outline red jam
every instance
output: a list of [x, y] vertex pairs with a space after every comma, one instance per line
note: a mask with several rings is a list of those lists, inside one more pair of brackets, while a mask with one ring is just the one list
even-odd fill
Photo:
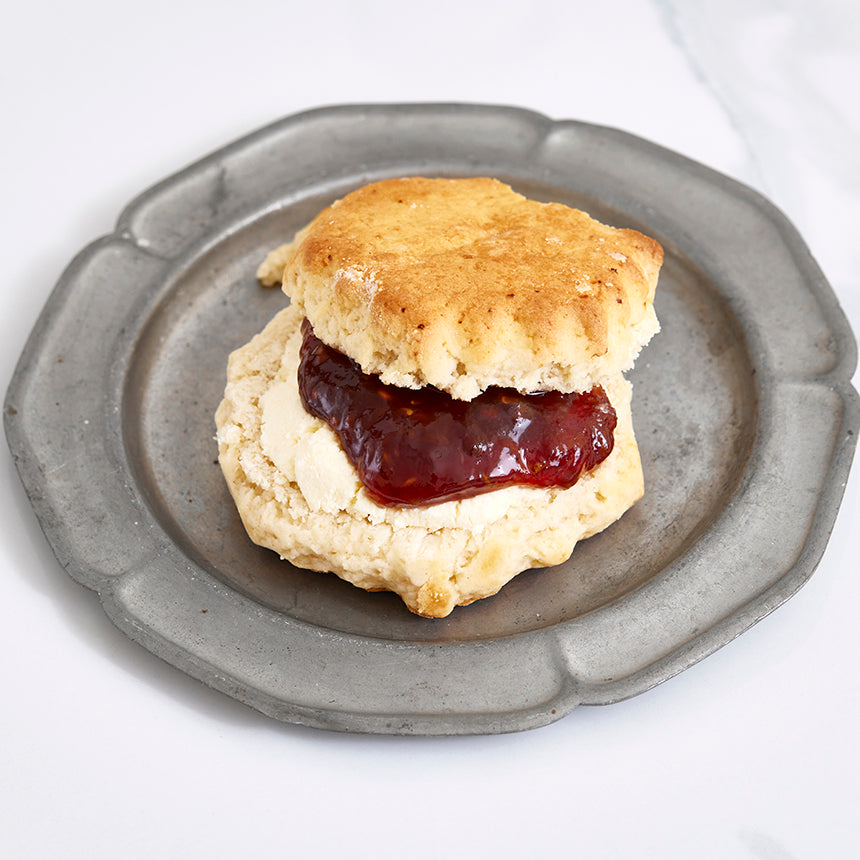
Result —
[[413, 506], [469, 497], [503, 486], [515, 484], [569, 487], [608, 456], [613, 449], [616, 414], [601, 387], [582, 394], [548, 392], [523, 395], [509, 388], [490, 389], [471, 401], [460, 401], [432, 387], [414, 390], [385, 385], [375, 376], [364, 374], [355, 362], [316, 339], [309, 321], [304, 320], [298, 379], [299, 391], [307, 411], [327, 422], [335, 431], [369, 495], [382, 505]]

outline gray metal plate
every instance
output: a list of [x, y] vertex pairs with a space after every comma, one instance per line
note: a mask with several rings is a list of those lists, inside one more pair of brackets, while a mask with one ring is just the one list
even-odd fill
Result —
[[[856, 441], [859, 401], [849, 382], [857, 359], [854, 339], [830, 289], [796, 231], [774, 207], [750, 189], [689, 160], [621, 132], [505, 107], [473, 105], [377, 105], [328, 108], [293, 116], [220, 150], [142, 194], [122, 213], [115, 233], [86, 247], [63, 274], [31, 336], [7, 393], [4, 416], [9, 444], [33, 507], [59, 560], [74, 578], [97, 592], [110, 618], [132, 638], [180, 669], [278, 719], [331, 729], [387, 733], [490, 733], [532, 728], [555, 720], [581, 704], [609, 703], [642, 692], [716, 650], [787, 599], [813, 573], [835, 518]], [[280, 292], [260, 290], [253, 275], [260, 260], [333, 199], [370, 180], [408, 174], [497, 176], [531, 197], [574, 205], [615, 226], [633, 226], [659, 239], [667, 253], [656, 305], [664, 330], [644, 351], [634, 373], [634, 415], [648, 488], [644, 499], [608, 531], [580, 545], [565, 565], [522, 574], [495, 596], [433, 622], [410, 615], [393, 595], [364, 593], [329, 575], [300, 571], [247, 541], [216, 463], [213, 414], [223, 390], [227, 354], [250, 338], [286, 301]]]

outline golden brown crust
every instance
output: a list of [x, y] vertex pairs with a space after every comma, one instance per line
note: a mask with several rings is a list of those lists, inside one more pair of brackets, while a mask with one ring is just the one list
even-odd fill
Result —
[[278, 265], [285, 260], [284, 289], [308, 317], [319, 337], [389, 383], [411, 387], [430, 384], [468, 400], [490, 385], [508, 385], [522, 390], [583, 390], [627, 368], [658, 327], [652, 304], [663, 251], [657, 242], [633, 230], [612, 228], [562, 204], [531, 201], [494, 179], [431, 179], [415, 177], [382, 181], [357, 190], [323, 211], [297, 238], [288, 254], [281, 248]]

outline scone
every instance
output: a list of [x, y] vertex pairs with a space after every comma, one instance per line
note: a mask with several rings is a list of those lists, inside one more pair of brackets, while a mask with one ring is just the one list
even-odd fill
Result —
[[577, 542], [609, 526], [643, 494], [643, 478], [630, 412], [631, 390], [623, 375], [658, 327], [652, 303], [663, 251], [655, 241], [634, 231], [614, 229], [560, 204], [532, 202], [496, 180], [407, 178], [376, 183], [355, 191], [326, 209], [290, 243], [274, 251], [257, 272], [262, 284], [282, 284], [291, 301], [260, 334], [230, 357], [225, 395], [216, 415], [220, 462], [249, 537], [300, 567], [332, 572], [364, 589], [396, 591], [411, 611], [430, 617], [444, 617], [455, 607], [494, 594], [521, 570], [564, 562]]

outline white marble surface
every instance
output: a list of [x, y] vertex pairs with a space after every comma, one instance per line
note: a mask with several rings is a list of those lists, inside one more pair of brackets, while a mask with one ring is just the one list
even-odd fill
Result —
[[[4, 701], [0, 717], [0, 840], [8, 857], [519, 857], [563, 854], [591, 858], [852, 858], [860, 855], [856, 813], [860, 790], [858, 653], [860, 469], [854, 469], [825, 558], [808, 585], [778, 611], [721, 651], [661, 687], [623, 704], [581, 710], [546, 729], [502, 737], [438, 739], [339, 736], [276, 724], [197, 684], [125, 639], [103, 615], [96, 597], [64, 576], [44, 542], [7, 455], [0, 492], [0, 595]], [[63, 267], [85, 243], [108, 231], [126, 200], [162, 176], [249, 130], [306, 107], [345, 102], [454, 100], [517, 104], [549, 114], [618, 126], [681, 152], [757, 187], [782, 207], [801, 231], [831, 282], [856, 332], [860, 329], [860, 98], [860, 6], [853, 0], [736, 0], [512, 3], [266, 2], [47, 3], [36, 1], [5, 10], [0, 60], [4, 111], [0, 375], [7, 381], [29, 330]]]

